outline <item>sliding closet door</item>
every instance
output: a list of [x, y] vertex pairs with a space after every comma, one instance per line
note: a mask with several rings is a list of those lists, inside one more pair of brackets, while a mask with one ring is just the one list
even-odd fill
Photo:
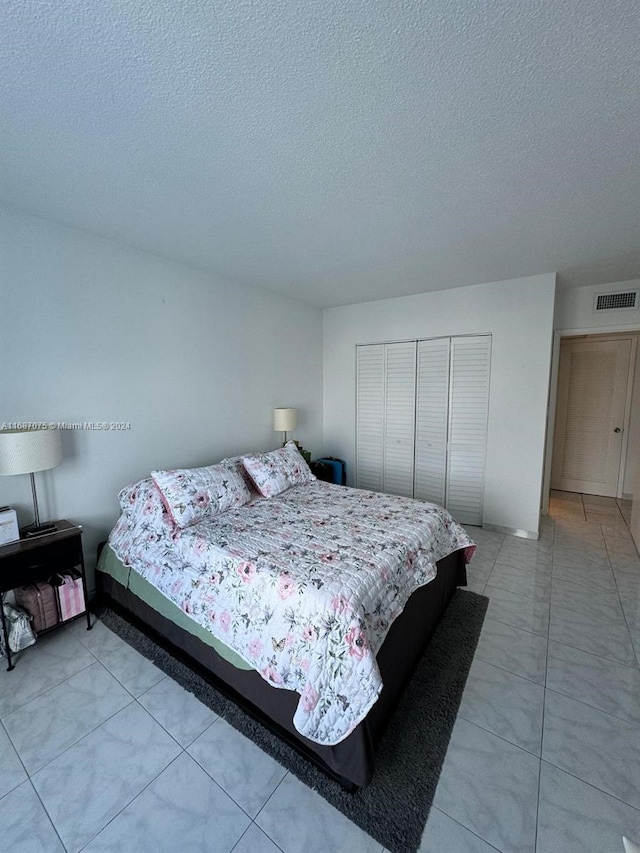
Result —
[[449, 415], [449, 446], [447, 470], [446, 506], [456, 520], [462, 523], [482, 525], [488, 413], [491, 343], [490, 335], [451, 338], [451, 353]]
[[414, 484], [414, 497], [444, 506], [446, 501], [447, 442], [448, 432], [450, 338], [418, 341], [417, 360], [415, 467]]
[[379, 491], [383, 491], [384, 427], [385, 397], [385, 344], [357, 346], [357, 382], [356, 483], [358, 488]]
[[416, 343], [412, 342], [385, 345], [385, 361], [386, 403], [384, 421], [384, 466], [383, 489], [385, 493], [410, 497], [413, 495], [414, 439], [415, 431]]

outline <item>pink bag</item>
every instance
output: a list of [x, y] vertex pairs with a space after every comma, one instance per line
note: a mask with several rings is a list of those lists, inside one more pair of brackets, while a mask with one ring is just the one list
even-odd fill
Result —
[[64, 574], [58, 574], [55, 579], [61, 621], [65, 621], [85, 612], [85, 603], [81, 575], [78, 573], [66, 573]]

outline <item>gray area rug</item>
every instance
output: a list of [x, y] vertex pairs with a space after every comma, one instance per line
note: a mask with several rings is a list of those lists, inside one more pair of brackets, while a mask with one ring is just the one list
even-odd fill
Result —
[[204, 679], [110, 609], [102, 608], [100, 615], [105, 624], [257, 745], [393, 853], [414, 853], [418, 849], [433, 799], [453, 727], [488, 605], [488, 598], [469, 591], [457, 590], [399, 704], [379, 745], [374, 777], [366, 788], [355, 793], [349, 793], [262, 725], [221, 694]]

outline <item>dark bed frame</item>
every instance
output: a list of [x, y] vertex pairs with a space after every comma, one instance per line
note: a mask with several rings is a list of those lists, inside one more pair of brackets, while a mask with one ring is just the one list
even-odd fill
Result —
[[463, 551], [457, 551], [440, 561], [436, 578], [413, 593], [401, 614], [392, 625], [377, 657], [384, 686], [379, 698], [366, 717], [345, 740], [334, 746], [320, 745], [302, 736], [293, 726], [292, 719], [299, 700], [297, 692], [272, 687], [255, 671], [238, 669], [219, 656], [214, 649], [161, 615], [106, 573], [96, 571], [99, 600], [123, 615], [144, 633], [203, 677], [224, 695], [266, 726], [347, 789], [353, 791], [367, 785], [374, 772], [376, 746], [396, 705], [457, 586], [466, 586], [466, 570]]

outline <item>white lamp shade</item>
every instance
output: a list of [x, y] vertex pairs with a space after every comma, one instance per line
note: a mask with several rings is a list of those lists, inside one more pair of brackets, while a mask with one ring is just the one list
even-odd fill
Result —
[[288, 432], [294, 430], [297, 424], [297, 409], [293, 408], [275, 408], [273, 411], [273, 427], [274, 431], [279, 431]]
[[55, 467], [61, 463], [62, 457], [60, 434], [58, 430], [36, 429], [25, 430], [0, 430], [0, 475], [14, 475], [37, 472]]

